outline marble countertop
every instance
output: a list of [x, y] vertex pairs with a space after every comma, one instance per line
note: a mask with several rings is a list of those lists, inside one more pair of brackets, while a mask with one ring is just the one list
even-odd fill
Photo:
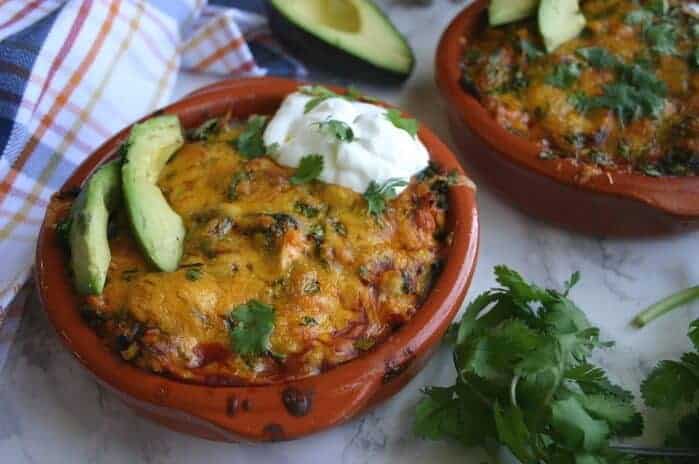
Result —
[[[415, 439], [411, 432], [413, 412], [421, 388], [428, 384], [449, 384], [454, 377], [450, 355], [445, 349], [437, 353], [422, 372], [403, 391], [373, 411], [346, 424], [308, 438], [288, 443], [254, 445], [213, 443], [172, 432], [139, 417], [94, 382], [87, 372], [64, 350], [33, 294], [8, 359], [0, 373], [0, 463], [185, 463], [194, 462], [261, 463], [416, 463], [433, 462], [444, 463], [482, 462], [482, 454], [452, 445]], [[581, 270], [582, 280], [571, 295], [602, 330], [602, 337], [616, 340], [617, 346], [596, 359], [622, 384], [634, 389], [659, 358], [675, 357], [690, 347], [685, 335], [689, 322], [699, 315], [699, 305], [673, 314], [638, 332], [628, 324], [635, 312], [662, 296], [699, 282], [699, 233], [649, 240], [620, 240], [574, 235], [531, 219], [498, 200], [486, 185], [479, 184], [478, 197], [482, 229], [480, 258], [468, 299], [493, 285], [492, 269], [495, 264], [507, 264], [540, 284], [559, 289], [572, 271]], [[455, 14], [465, 5], [463, 1], [435, 0], [427, 7], [416, 1], [385, 0], [382, 4], [413, 45], [419, 62], [413, 76], [403, 88], [390, 90], [361, 86], [366, 91], [416, 114], [448, 143], [452, 142], [447, 130], [444, 109], [432, 80], [433, 55], [440, 33]], [[652, 411], [643, 443], [656, 444], [669, 418]], [[174, 100], [214, 78], [181, 74]]]

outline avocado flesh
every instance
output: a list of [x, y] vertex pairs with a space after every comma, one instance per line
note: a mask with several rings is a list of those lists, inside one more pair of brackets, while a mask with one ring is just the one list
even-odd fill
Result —
[[540, 0], [492, 0], [488, 9], [489, 15], [489, 24], [492, 26], [498, 26], [514, 22], [532, 16], [536, 13], [536, 9]]
[[[342, 57], [343, 52], [348, 54], [376, 68], [375, 73], [380, 74], [382, 70], [403, 78], [409, 75], [414, 65], [414, 54], [405, 39], [378, 7], [371, 0], [307, 0], [303, 1], [269, 0], [270, 19], [274, 32], [299, 53], [306, 53], [311, 60], [322, 61], [322, 65], [351, 73], [362, 74], [361, 63], [349, 62], [350, 67]], [[314, 45], [312, 38], [316, 38], [334, 48], [334, 57], [324, 47]], [[311, 36], [311, 40], [304, 39], [303, 32]]]
[[90, 178], [71, 208], [71, 225], [69, 235], [69, 241], [71, 253], [71, 263], [77, 290], [81, 295], [96, 295], [101, 294], [104, 288], [111, 259], [107, 230], [108, 226], [109, 214], [117, 208], [121, 200], [121, 167], [117, 161], [112, 161], [99, 168]]
[[542, 0], [539, 6], [538, 19], [539, 28], [545, 44], [546, 48], [549, 53], [554, 51], [560, 46], [566, 42], [578, 36], [586, 26], [586, 20], [580, 9], [578, 0]]
[[170, 206], [156, 183], [161, 172], [166, 163], [184, 142], [180, 124], [177, 116], [167, 115], [152, 118], [134, 126], [127, 142], [127, 151], [122, 170], [122, 183], [126, 208], [130, 219], [133, 232], [145, 255], [159, 270], [170, 272], [177, 269], [183, 250], [185, 228], [182, 219]]

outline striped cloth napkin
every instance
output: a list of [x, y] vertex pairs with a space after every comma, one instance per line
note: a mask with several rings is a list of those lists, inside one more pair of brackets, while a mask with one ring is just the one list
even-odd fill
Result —
[[135, 120], [168, 103], [179, 69], [228, 76], [257, 76], [267, 74], [301, 76], [305, 74], [303, 66], [284, 54], [271, 38], [263, 12], [263, 1], [246, 0], [87, 0], [0, 0], [0, 257], [0, 366], [19, 313], [20, 302], [11, 303], [30, 275], [37, 233], [50, 197], [85, 158], [110, 136]]

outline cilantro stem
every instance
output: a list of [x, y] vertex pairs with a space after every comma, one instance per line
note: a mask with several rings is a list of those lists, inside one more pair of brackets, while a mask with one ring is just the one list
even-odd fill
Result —
[[651, 322], [678, 307], [689, 303], [699, 298], [699, 286], [694, 286], [671, 295], [659, 301], [645, 309], [634, 318], [633, 323], [637, 328], [642, 328]]

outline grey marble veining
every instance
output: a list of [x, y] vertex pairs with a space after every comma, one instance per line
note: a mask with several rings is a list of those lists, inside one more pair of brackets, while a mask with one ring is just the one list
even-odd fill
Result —
[[[34, 297], [25, 316], [6, 364], [0, 373], [0, 463], [189, 463], [193, 462], [258, 463], [441, 463], [483, 462], [484, 455], [449, 444], [416, 440], [411, 433], [412, 414], [421, 388], [430, 383], [448, 384], [454, 376], [449, 353], [444, 350], [437, 353], [423, 371], [401, 393], [378, 408], [350, 423], [299, 441], [264, 445], [219, 444], [184, 436], [141, 419], [95, 383], [83, 368], [63, 349]], [[526, 217], [497, 199], [485, 185], [479, 185], [478, 195], [482, 228], [480, 260], [468, 298], [494, 285], [491, 268], [497, 264], [506, 263], [542, 285], [559, 288], [572, 272], [580, 269], [583, 279], [572, 295], [601, 329], [603, 337], [617, 341], [616, 347], [597, 356], [596, 361], [611, 371], [615, 379], [633, 390], [658, 359], [676, 356], [690, 347], [685, 334], [689, 321], [699, 316], [699, 306], [676, 312], [639, 332], [628, 325], [636, 311], [660, 297], [699, 282], [699, 233], [649, 240], [619, 240], [586, 237], [565, 232]], [[446, 0], [434, 0], [429, 7], [419, 7], [410, 2], [382, 1], [392, 18], [407, 35], [419, 58], [415, 74], [403, 88], [388, 90], [364, 86], [366, 91], [406, 108], [451, 144], [443, 112], [444, 108], [433, 82], [433, 54], [440, 32], [465, 3]], [[644, 443], [657, 443], [670, 418], [651, 411]], [[203, 76], [181, 75], [174, 99], [212, 80]]]

